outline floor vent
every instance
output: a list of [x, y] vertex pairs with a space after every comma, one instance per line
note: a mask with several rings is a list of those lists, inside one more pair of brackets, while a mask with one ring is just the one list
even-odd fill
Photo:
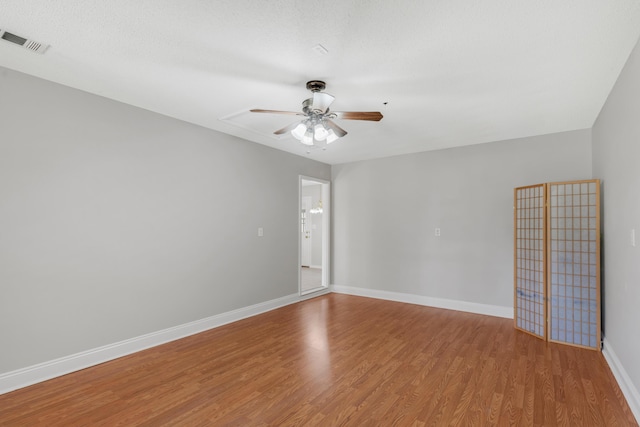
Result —
[[28, 50], [42, 54], [46, 51], [49, 46], [17, 35], [4, 30], [0, 29], [0, 39], [4, 40], [11, 43], [18, 45]]

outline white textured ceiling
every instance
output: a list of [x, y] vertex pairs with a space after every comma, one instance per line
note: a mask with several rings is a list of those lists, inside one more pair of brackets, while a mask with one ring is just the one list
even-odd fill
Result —
[[[591, 127], [640, 34], [640, 1], [636, 0], [393, 0], [269, 0], [109, 0], [1, 0], [0, 5], [0, 28], [52, 46], [43, 56], [0, 40], [0, 65], [29, 74], [331, 164]], [[327, 81], [327, 92], [337, 96], [331, 109], [342, 111], [382, 111], [382, 122], [336, 121], [350, 133], [324, 151], [307, 149], [291, 137], [275, 138], [270, 133], [296, 120], [293, 116], [247, 114], [251, 107], [299, 111], [301, 102], [310, 95], [304, 84], [313, 78]], [[318, 43], [328, 50], [325, 56], [313, 50]]]

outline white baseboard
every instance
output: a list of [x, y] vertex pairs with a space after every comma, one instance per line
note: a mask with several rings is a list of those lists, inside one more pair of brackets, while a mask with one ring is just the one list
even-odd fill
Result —
[[331, 288], [333, 292], [374, 298], [434, 307], [454, 310], [513, 319], [513, 307], [508, 307], [491, 305], [431, 297], [387, 291], [337, 285], [332, 285]]
[[328, 293], [328, 290], [302, 296], [294, 294], [206, 318], [100, 347], [13, 371], [0, 374], [0, 394], [5, 393], [76, 371], [143, 350], [243, 319], [294, 303]]
[[603, 337], [603, 348], [602, 353], [619, 385], [622, 392], [626, 399], [637, 422], [640, 423], [640, 393], [634, 385], [607, 339]]

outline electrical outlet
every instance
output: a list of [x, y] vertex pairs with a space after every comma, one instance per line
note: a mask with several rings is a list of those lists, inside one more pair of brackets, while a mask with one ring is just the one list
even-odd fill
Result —
[[631, 229], [630, 236], [630, 244], [632, 247], [636, 247], [636, 240], [635, 233], [635, 229]]
[[263, 229], [264, 228], [260, 227], [258, 229], [258, 237], [263, 237]]
[[435, 232], [434, 233], [436, 237], [437, 235], [437, 237], [441, 236], [441, 230], [438, 226], [438, 228], [435, 228]]

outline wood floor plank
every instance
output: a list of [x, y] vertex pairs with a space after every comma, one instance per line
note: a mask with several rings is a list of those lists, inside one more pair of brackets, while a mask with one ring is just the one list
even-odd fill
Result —
[[436, 426], [443, 425], [638, 426], [601, 353], [543, 341], [514, 329], [512, 320], [339, 294], [329, 294], [256, 316], [0, 396], [0, 426], [157, 426], [168, 425], [213, 426], [239, 425], [246, 426]]

